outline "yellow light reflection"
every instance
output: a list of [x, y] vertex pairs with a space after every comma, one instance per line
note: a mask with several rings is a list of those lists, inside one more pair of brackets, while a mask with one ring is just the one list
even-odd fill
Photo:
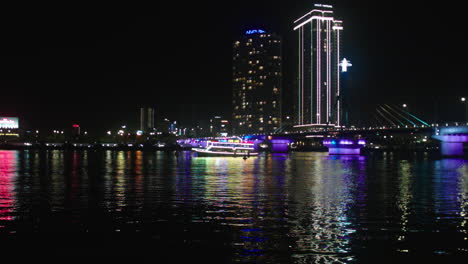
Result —
[[[401, 212], [400, 221], [401, 229], [401, 233], [396, 240], [401, 241], [406, 240], [406, 236], [408, 232], [408, 219], [410, 215], [411, 211], [410, 204], [413, 198], [411, 187], [412, 181], [411, 164], [406, 160], [404, 160], [399, 163], [399, 194], [397, 198], [397, 206]], [[400, 249], [401, 252], [404, 252], [405, 249]]]

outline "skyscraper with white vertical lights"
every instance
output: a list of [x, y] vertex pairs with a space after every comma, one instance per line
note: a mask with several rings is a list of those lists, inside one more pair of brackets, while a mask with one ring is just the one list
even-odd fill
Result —
[[245, 134], [272, 133], [281, 126], [281, 83], [282, 79], [281, 52], [281, 38], [276, 34], [267, 32], [261, 29], [246, 30], [244, 35], [234, 42], [233, 49], [233, 111], [232, 128], [235, 135]]
[[298, 51], [298, 78], [295, 119], [296, 127], [307, 126], [342, 126], [342, 104], [340, 96], [340, 62], [342, 25], [342, 21], [334, 19], [333, 8], [331, 5], [314, 4], [314, 9], [304, 15], [294, 22], [294, 29], [298, 37], [297, 49]]

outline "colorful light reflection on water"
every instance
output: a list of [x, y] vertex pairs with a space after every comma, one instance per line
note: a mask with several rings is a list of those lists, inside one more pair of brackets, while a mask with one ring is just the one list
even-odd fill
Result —
[[171, 255], [174, 259], [183, 254], [217, 260], [221, 263], [315, 263], [363, 262], [374, 257], [391, 256], [395, 259], [404, 259], [411, 256], [462, 256], [468, 252], [468, 162], [464, 159], [436, 159], [422, 153], [415, 156], [398, 156], [392, 153], [374, 154], [367, 156], [330, 156], [326, 153], [298, 153], [265, 155], [245, 160], [241, 158], [214, 158], [192, 157], [188, 151], [177, 156], [169, 152], [115, 151], [0, 151], [0, 233], [3, 239], [18, 233], [32, 232], [41, 238], [54, 236], [53, 244], [63, 254], [73, 252], [77, 247], [95, 254], [123, 254], [148, 255], [155, 254], [153, 248], [164, 251], [175, 250], [181, 253]]

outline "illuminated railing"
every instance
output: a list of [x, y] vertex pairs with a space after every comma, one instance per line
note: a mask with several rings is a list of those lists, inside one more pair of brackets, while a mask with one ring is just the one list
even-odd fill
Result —
[[360, 149], [366, 145], [366, 141], [363, 139], [326, 139], [324, 140], [323, 141], [323, 145], [327, 147], [329, 150], [329, 154], [334, 155], [359, 155], [360, 153]]

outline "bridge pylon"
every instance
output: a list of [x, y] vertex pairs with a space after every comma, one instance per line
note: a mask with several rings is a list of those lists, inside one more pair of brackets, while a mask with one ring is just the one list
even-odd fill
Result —
[[435, 134], [431, 137], [440, 141], [441, 141], [441, 151], [442, 155], [449, 156], [460, 156], [464, 154], [464, 143], [468, 141], [468, 126], [449, 126], [445, 127], [435, 128]]

